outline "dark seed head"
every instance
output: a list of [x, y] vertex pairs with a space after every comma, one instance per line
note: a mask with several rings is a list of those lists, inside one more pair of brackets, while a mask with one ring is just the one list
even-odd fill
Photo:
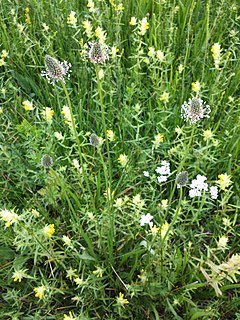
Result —
[[186, 171], [182, 171], [184, 172], [180, 172], [176, 178], [177, 187], [179, 188], [187, 185], [188, 181], [188, 172]]
[[45, 168], [50, 168], [53, 164], [53, 159], [47, 154], [46, 154], [42, 156], [41, 161], [41, 165]]

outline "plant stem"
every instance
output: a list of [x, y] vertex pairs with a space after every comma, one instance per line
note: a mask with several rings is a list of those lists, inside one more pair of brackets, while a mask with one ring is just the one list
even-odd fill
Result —
[[[192, 143], [195, 129], [196, 124], [194, 123], [192, 127], [191, 135], [186, 149], [182, 160], [181, 161], [177, 171], [177, 176], [180, 173], [184, 166], [189, 150]], [[176, 183], [175, 182], [169, 198], [169, 207], [172, 200], [176, 187]]]
[[[90, 187], [89, 182], [86, 171], [85, 170], [83, 158], [82, 154], [81, 145], [78, 135], [77, 131], [74, 117], [71, 103], [70, 98], [65, 84], [62, 80], [61, 82], [62, 86], [66, 97], [68, 106], [70, 111], [72, 127], [73, 131], [76, 141], [78, 149], [78, 153], [80, 161], [81, 167], [88, 191], [92, 201], [93, 208], [95, 208], [95, 204], [93, 195]], [[83, 191], [84, 193], [84, 190]]]

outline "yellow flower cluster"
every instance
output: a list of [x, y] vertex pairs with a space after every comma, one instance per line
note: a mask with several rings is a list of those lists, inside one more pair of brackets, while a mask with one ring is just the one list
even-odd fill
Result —
[[116, 297], [117, 306], [118, 305], [122, 307], [124, 307], [124, 305], [129, 303], [129, 302], [128, 300], [124, 298], [124, 294], [120, 292], [119, 294], [120, 295]]
[[218, 179], [220, 179], [216, 182], [219, 184], [220, 189], [224, 190], [225, 192], [226, 188], [228, 188], [232, 183], [232, 182], [230, 178], [230, 176], [225, 173], [223, 174], [218, 175]]
[[[148, 22], [146, 17], [143, 18], [143, 19], [139, 21], [138, 26], [138, 31], [139, 35], [145, 35], [146, 32], [149, 28], [149, 22]], [[130, 25], [133, 26], [137, 25], [137, 21], [136, 17], [131, 17], [130, 21], [129, 22]]]
[[61, 114], [62, 113], [64, 115], [65, 123], [69, 125], [71, 128], [72, 126], [72, 121], [71, 114], [70, 110], [68, 106], [63, 106]]
[[70, 26], [76, 27], [77, 20], [76, 16], [76, 12], [73, 11], [72, 10], [67, 18], [67, 24], [72, 25]]
[[52, 118], [54, 114], [54, 110], [50, 109], [52, 108], [46, 107], [42, 112], [43, 117], [44, 117], [48, 124], [49, 122], [49, 125], [52, 121]]
[[152, 141], [153, 143], [154, 148], [158, 148], [160, 145], [164, 140], [164, 135], [159, 133], [158, 134], [154, 136], [154, 141]]
[[6, 50], [2, 50], [0, 61], [0, 67], [6, 65], [5, 58], [9, 57], [8, 56], [8, 52]]
[[98, 39], [100, 43], [105, 43], [106, 39], [106, 31], [104, 31], [101, 27], [97, 27], [95, 31], [95, 35]]
[[90, 12], [94, 12], [95, 10], [95, 5], [93, 0], [88, 0], [88, 2], [87, 7], [88, 7]]
[[26, 7], [25, 10], [25, 22], [30, 25], [31, 23], [30, 14], [29, 16], [29, 11], [30, 11], [28, 7]]
[[12, 209], [11, 211], [7, 210], [1, 210], [0, 213], [0, 217], [5, 223], [5, 227], [10, 227], [12, 224], [17, 222], [20, 218], [18, 214], [16, 214]]
[[53, 234], [55, 231], [55, 229], [54, 224], [50, 224], [48, 225], [43, 228], [43, 232], [46, 236], [50, 238]]
[[127, 167], [126, 166], [129, 160], [127, 155], [123, 154], [121, 154], [118, 159], [119, 164], [123, 167]]
[[91, 22], [88, 20], [84, 20], [82, 23], [83, 27], [85, 30], [85, 32], [89, 38], [92, 36], [92, 27], [93, 29]]
[[198, 97], [201, 87], [201, 85], [199, 81], [195, 81], [197, 82], [193, 82], [192, 85], [192, 90], [194, 93], [195, 91]]
[[47, 287], [43, 285], [39, 287], [37, 287], [33, 289], [35, 293], [35, 297], [40, 298], [38, 299], [42, 299], [44, 296], [44, 295], [47, 288]]
[[221, 59], [221, 47], [219, 43], [214, 43], [214, 44], [211, 49], [212, 54], [214, 61], [215, 67], [218, 71], [220, 69], [219, 66]]
[[22, 102], [22, 104], [24, 108], [26, 111], [33, 110], [33, 103], [31, 101], [27, 100], [26, 100]]

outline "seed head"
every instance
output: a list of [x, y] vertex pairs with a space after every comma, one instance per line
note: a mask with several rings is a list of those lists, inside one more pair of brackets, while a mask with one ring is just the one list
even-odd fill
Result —
[[97, 42], [93, 43], [89, 43], [90, 48], [88, 54], [89, 60], [93, 63], [95, 64], [100, 63], [102, 64], [105, 63], [106, 60], [108, 60], [108, 48], [105, 44]]
[[186, 171], [182, 171], [184, 172], [180, 172], [177, 176], [176, 178], [177, 188], [179, 188], [187, 185], [188, 181], [188, 172]]
[[49, 82], [49, 83], [54, 84], [55, 82], [62, 81], [65, 83], [65, 81], [64, 77], [66, 76], [69, 78], [71, 70], [69, 70], [71, 66], [71, 64], [66, 61], [61, 62], [54, 58], [48, 55], [46, 55], [44, 59], [46, 70], [41, 72], [41, 76], [45, 76]]
[[53, 164], [53, 159], [47, 154], [45, 154], [41, 159], [41, 165], [45, 168], [50, 168]]
[[90, 140], [90, 144], [95, 147], [96, 147], [101, 143], [101, 139], [94, 133], [92, 135], [91, 133], [89, 140]]
[[197, 98], [192, 98], [187, 102], [185, 101], [183, 105], [181, 107], [181, 117], [185, 119], [186, 121], [189, 120], [190, 120], [191, 124], [192, 124], [205, 117], [209, 118], [209, 114], [211, 111], [210, 106], [205, 104], [207, 103], [202, 100], [203, 99]]

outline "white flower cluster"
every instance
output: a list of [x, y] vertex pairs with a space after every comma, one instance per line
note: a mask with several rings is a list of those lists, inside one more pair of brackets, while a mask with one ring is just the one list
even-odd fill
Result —
[[[207, 177], [201, 175], [197, 175], [196, 179], [192, 180], [192, 184], [191, 182], [190, 187], [191, 188], [189, 192], [189, 196], [192, 198], [196, 196], [201, 196], [203, 190], [204, 191], [208, 191], [208, 184], [206, 183]], [[218, 187], [216, 186], [211, 186], [209, 190], [210, 191], [211, 199], [215, 200], [216, 199], [218, 198]]]
[[164, 160], [162, 161], [161, 162], [161, 166], [156, 168], [156, 170], [155, 170], [157, 174], [159, 174], [159, 176], [157, 178], [157, 179], [159, 183], [164, 182], [166, 182], [168, 177], [170, 174], [170, 163]]
[[148, 224], [151, 228], [153, 225], [153, 221], [152, 223], [153, 216], [149, 213], [145, 214], [147, 215], [142, 215], [140, 219], [140, 226], [145, 226], [143, 225]]
[[204, 181], [208, 179], [205, 176], [197, 175], [196, 179], [192, 180], [190, 187], [189, 195], [191, 198], [197, 196], [201, 196], [201, 193], [203, 190], [206, 191], [208, 190], [208, 184]]

